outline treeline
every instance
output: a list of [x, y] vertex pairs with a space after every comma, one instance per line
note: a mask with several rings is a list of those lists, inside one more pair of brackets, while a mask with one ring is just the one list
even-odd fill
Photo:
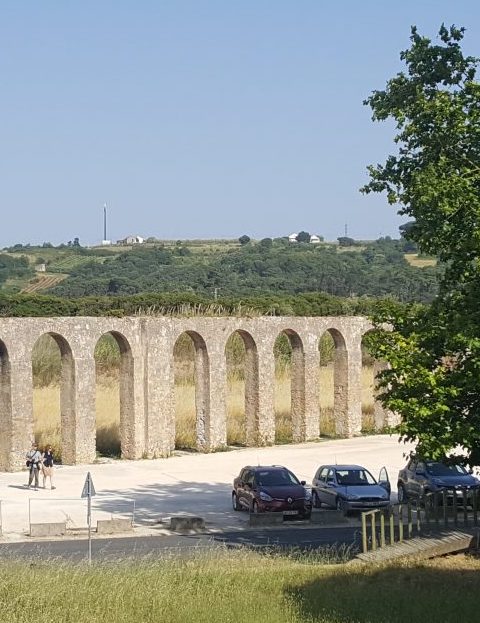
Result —
[[431, 302], [437, 291], [438, 267], [417, 268], [409, 265], [404, 258], [404, 241], [382, 239], [358, 249], [340, 251], [334, 245], [314, 245], [306, 243], [290, 244], [282, 239], [273, 241], [268, 238], [256, 243], [249, 243], [237, 248], [208, 253], [196, 253], [182, 245], [172, 248], [162, 247], [138, 247], [107, 259], [102, 263], [92, 261], [73, 268], [69, 277], [51, 290], [52, 294], [63, 297], [114, 296], [134, 295], [147, 292], [194, 294], [211, 299], [215, 295], [245, 297], [276, 294], [293, 295], [309, 292], [322, 292], [339, 297], [377, 297], [392, 296], [400, 301]]
[[23, 256], [11, 256], [4, 254], [0, 254], [0, 286], [4, 284], [8, 279], [17, 278], [26, 278], [34, 276], [34, 270], [31, 268], [27, 257]]
[[[375, 300], [364, 297], [354, 298], [343, 298], [321, 293], [310, 293], [295, 295], [287, 295], [261, 294], [244, 297], [220, 297], [213, 303], [211, 298], [188, 293], [147, 293], [133, 296], [67, 298], [44, 295], [19, 294], [15, 295], [0, 295], [0, 317], [44, 317], [75, 316], [112, 316], [119, 317], [135, 315], [161, 315], [184, 316], [194, 315], [211, 316], [253, 316], [262, 315], [281, 316], [370, 315], [380, 306], [385, 304], [385, 300]], [[387, 299], [387, 304], [398, 304]]]

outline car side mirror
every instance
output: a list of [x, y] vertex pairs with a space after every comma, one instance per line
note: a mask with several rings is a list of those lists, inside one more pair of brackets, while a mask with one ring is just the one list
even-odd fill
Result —
[[307, 481], [304, 480], [300, 481], [300, 483], [303, 487], [304, 486], [306, 485], [306, 482]]

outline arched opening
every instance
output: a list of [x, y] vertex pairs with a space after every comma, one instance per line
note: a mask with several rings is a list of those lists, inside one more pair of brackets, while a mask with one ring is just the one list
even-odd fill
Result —
[[331, 334], [328, 330], [321, 337], [318, 344], [319, 350], [320, 371], [319, 378], [320, 385], [319, 390], [320, 433], [321, 436], [331, 437], [335, 436], [334, 399], [334, 371], [335, 349], [335, 343]]
[[113, 331], [101, 336], [97, 342], [94, 350], [96, 381], [96, 394], [95, 398], [96, 412], [96, 451], [100, 456], [130, 458], [134, 455], [134, 424], [133, 359], [131, 348], [126, 338], [120, 333]]
[[338, 330], [332, 328], [323, 333], [319, 340], [320, 380], [319, 395], [320, 417], [320, 436], [336, 436], [339, 432], [339, 421], [346, 412], [346, 381], [348, 372], [347, 368], [348, 364], [347, 352], [344, 338]]
[[250, 446], [258, 444], [258, 393], [259, 389], [258, 368], [258, 357], [256, 345], [251, 335], [244, 331], [239, 330], [233, 333], [227, 341], [225, 349], [227, 376], [227, 443], [231, 445]]
[[284, 330], [276, 339], [274, 345], [275, 369], [275, 387], [274, 398], [275, 420], [275, 443], [289, 443], [303, 440], [305, 435], [304, 415], [305, 411], [305, 368], [303, 344], [298, 334], [290, 330]]
[[11, 448], [12, 423], [11, 398], [11, 388], [10, 365], [7, 348], [4, 343], [0, 340], [0, 469], [4, 470], [9, 468], [9, 455]]
[[72, 447], [75, 434], [75, 409], [73, 393], [74, 389], [74, 363], [71, 349], [67, 341], [61, 335], [54, 333], [49, 333], [41, 336], [37, 339], [32, 349], [33, 407], [33, 427], [35, 439], [41, 449], [50, 443], [57, 461], [69, 462], [69, 451]]
[[187, 331], [179, 336], [175, 343], [173, 351], [175, 394], [175, 448], [203, 451], [209, 449], [210, 435], [209, 374], [209, 361], [205, 341], [197, 332]]

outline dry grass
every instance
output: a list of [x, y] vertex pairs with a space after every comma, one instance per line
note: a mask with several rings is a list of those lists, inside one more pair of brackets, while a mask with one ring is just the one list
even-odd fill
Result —
[[[97, 428], [97, 451], [103, 455], [120, 456], [119, 422], [119, 389], [118, 380], [113, 377], [100, 377], [96, 390]], [[34, 424], [35, 436], [41, 447], [51, 443], [56, 453], [60, 457], [60, 393], [58, 385], [50, 385], [46, 387], [35, 387], [33, 392]], [[191, 383], [177, 381], [175, 393], [176, 425], [176, 448], [195, 448], [196, 442], [195, 411], [195, 387]], [[233, 378], [228, 381], [227, 394], [227, 444], [245, 446], [245, 432], [244, 383], [242, 379]], [[276, 378], [275, 395], [275, 411], [276, 433], [275, 438], [277, 443], [288, 443], [292, 441], [292, 424], [290, 404], [290, 376], [286, 371]], [[320, 409], [320, 430], [322, 435], [335, 436], [333, 416], [333, 365], [320, 367], [319, 405]], [[362, 375], [362, 429], [366, 432], [373, 432], [373, 372], [371, 367], [364, 367]]]
[[424, 257], [420, 257], [415, 253], [409, 253], [404, 256], [407, 262], [412, 266], [421, 268], [433, 266], [437, 265], [437, 260], [434, 258]]
[[[30, 561], [6, 560], [0, 563], [0, 620], [11, 623], [25, 623], [34, 617], [36, 623], [49, 623], [53, 621], [88, 623], [129, 623], [136, 620], [145, 623], [184, 623], [188, 621], [199, 623], [248, 623], [256, 621], [263, 623], [383, 623], [473, 622], [478, 618], [478, 592], [480, 588], [480, 563], [478, 559], [458, 556], [442, 561], [402, 561], [395, 564], [360, 565], [328, 564], [346, 559], [329, 551], [305, 555], [252, 551], [245, 549], [192, 550], [179, 556], [171, 554], [139, 560], [119, 559], [113, 565], [96, 560], [93, 566], [68, 564], [44, 557]], [[51, 591], [45, 590], [47, 575]]]

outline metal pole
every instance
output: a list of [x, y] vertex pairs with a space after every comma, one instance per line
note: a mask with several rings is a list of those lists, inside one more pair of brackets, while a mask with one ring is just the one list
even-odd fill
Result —
[[90, 479], [88, 480], [87, 503], [88, 501], [87, 508], [87, 512], [88, 534], [88, 564], [91, 565], [92, 561], [91, 538], [91, 492]]

